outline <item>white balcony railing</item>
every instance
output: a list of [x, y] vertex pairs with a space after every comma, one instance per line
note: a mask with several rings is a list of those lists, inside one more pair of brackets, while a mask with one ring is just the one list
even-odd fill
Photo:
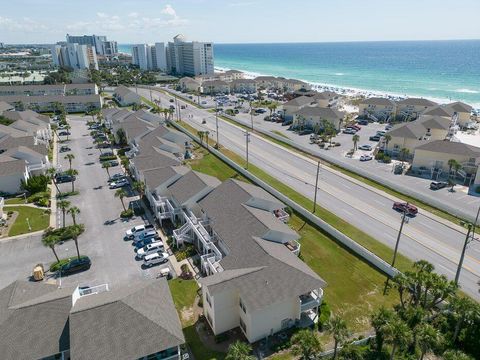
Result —
[[316, 307], [320, 306], [323, 296], [323, 290], [321, 289], [316, 289], [307, 294], [303, 295], [300, 296], [300, 300], [301, 312], [307, 311]]
[[289, 216], [289, 215], [285, 210], [281, 209], [276, 209], [278, 210], [274, 210], [274, 214], [277, 219], [285, 223], [288, 222]]
[[297, 256], [299, 256], [301, 247], [301, 245], [298, 241], [294, 240], [292, 240], [285, 244], [285, 245], [291, 252]]
[[81, 298], [81, 297], [93, 295], [101, 293], [109, 290], [108, 284], [103, 284], [99, 285], [90, 287], [77, 287], [73, 293], [72, 296], [72, 306], [74, 306], [77, 300]]

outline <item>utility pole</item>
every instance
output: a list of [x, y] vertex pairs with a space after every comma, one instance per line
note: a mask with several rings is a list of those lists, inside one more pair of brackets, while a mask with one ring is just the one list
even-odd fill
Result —
[[[401, 237], [404, 224], [406, 220], [407, 209], [408, 207], [408, 203], [407, 203], [402, 215], [401, 223], [397, 237], [394, 253], [391, 265], [392, 269], [393, 268], [395, 264], [398, 250], [399, 244]], [[386, 281], [384, 290], [384, 294], [385, 296], [387, 290], [390, 278], [387, 275], [387, 281]]]
[[468, 223], [468, 229], [464, 244], [463, 246], [461, 255], [457, 269], [455, 279], [455, 284], [458, 284], [459, 279], [464, 260], [466, 249], [469, 243], [473, 240], [473, 235], [471, 238], [470, 234], [472, 231], [472, 224]]
[[152, 90], [150, 88], [150, 101], [153, 102]]
[[244, 135], [246, 139], [246, 168], [248, 171], [249, 161], [249, 150], [250, 134], [247, 130], [244, 134]]
[[179, 109], [178, 104], [177, 96], [174, 92], [175, 106], [175, 110], [177, 111], [175, 111], [177, 118], [177, 122], [180, 119], [178, 111], [178, 107]]
[[252, 102], [250, 99], [249, 103], [250, 107], [251, 123], [251, 129], [252, 133], [254, 131], [253, 118], [253, 113]]
[[219, 139], [219, 134], [218, 117], [218, 104], [215, 98], [215, 113], [216, 131], [216, 149], [218, 149], [220, 148]]
[[313, 204], [313, 208], [312, 213], [315, 213], [316, 209], [317, 198], [318, 184], [319, 177], [320, 165], [320, 161], [318, 161], [317, 166], [316, 179], [315, 186], [314, 199]]

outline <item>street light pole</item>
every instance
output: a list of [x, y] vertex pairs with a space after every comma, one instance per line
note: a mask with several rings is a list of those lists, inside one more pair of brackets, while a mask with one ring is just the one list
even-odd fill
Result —
[[[393, 268], [395, 264], [398, 250], [399, 244], [401, 237], [404, 224], [406, 220], [406, 215], [407, 213], [406, 208], [408, 207], [408, 203], [407, 203], [402, 215], [402, 218], [401, 223], [397, 237], [394, 253], [391, 265], [392, 269]], [[386, 294], [389, 283], [390, 278], [388, 275], [387, 278], [383, 294], [385, 295]]]
[[253, 118], [253, 113], [252, 102], [250, 99], [249, 103], [250, 107], [251, 123], [251, 129], [252, 133], [254, 131]]
[[314, 199], [313, 204], [313, 208], [312, 213], [315, 213], [316, 209], [317, 198], [318, 184], [319, 177], [320, 165], [320, 161], [318, 161], [317, 166], [316, 179], [315, 186]]
[[246, 169], [248, 169], [249, 163], [249, 150], [250, 134], [247, 130], [244, 134], [244, 135], [246, 139]]

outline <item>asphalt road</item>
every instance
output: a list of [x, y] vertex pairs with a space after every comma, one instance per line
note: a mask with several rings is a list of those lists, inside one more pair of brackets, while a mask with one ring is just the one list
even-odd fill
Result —
[[[378, 240], [393, 248], [395, 244], [402, 216], [392, 209], [392, 200], [331, 171], [322, 168], [320, 176], [317, 203]], [[399, 248], [401, 253], [413, 260], [424, 259], [434, 264], [438, 272], [444, 274], [450, 279], [454, 278], [465, 235], [455, 229], [433, 219], [426, 214], [421, 213], [405, 225]], [[250, 162], [309, 198], [313, 198], [316, 172], [316, 163], [312, 160], [287, 150], [260, 137], [253, 135], [249, 147], [249, 156]], [[464, 291], [480, 300], [477, 283], [480, 279], [480, 243], [474, 242], [469, 246], [460, 278], [460, 283]], [[245, 157], [245, 140], [244, 131], [228, 122], [219, 120], [219, 138], [220, 144], [240, 155]], [[198, 129], [209, 129], [211, 136], [215, 140], [215, 116], [208, 111], [188, 105], [186, 109], [181, 110], [182, 119]], [[168, 104], [169, 99], [174, 97], [157, 92], [153, 92], [154, 99], [160, 97], [163, 105]], [[150, 98], [149, 90], [137, 89], [140, 95]], [[202, 120], [206, 120], [206, 124], [202, 125]], [[179, 104], [187, 104], [180, 100]]]
[[[76, 206], [82, 211], [77, 217], [77, 223], [85, 223], [86, 231], [78, 238], [81, 255], [88, 255], [92, 261], [92, 267], [87, 271], [61, 278], [61, 284], [84, 285], [97, 285], [107, 283], [111, 286], [135, 280], [154, 277], [164, 265], [145, 270], [141, 269], [141, 262], [135, 260], [135, 254], [130, 241], [124, 241], [123, 236], [126, 230], [138, 224], [144, 223], [143, 219], [138, 217], [126, 222], [121, 221], [119, 217], [122, 207], [119, 199], [114, 197], [115, 190], [109, 190], [107, 182], [107, 173], [101, 166], [99, 162], [99, 150], [93, 147], [93, 141], [87, 128], [85, 118], [78, 116], [68, 116], [72, 134], [67, 144], [75, 156], [72, 166], [80, 172], [75, 183], [75, 189], [80, 191], [80, 194], [69, 198], [72, 206]], [[52, 251], [42, 245], [40, 235], [16, 239], [0, 241], [0, 266], [2, 270], [0, 274], [0, 289], [16, 279], [28, 279], [35, 264], [40, 263], [49, 264], [55, 261]], [[68, 241], [56, 247], [59, 258], [64, 258], [76, 255], [75, 245], [73, 241]], [[68, 161], [64, 159], [65, 153], [60, 153], [58, 158], [60, 166], [64, 169], [69, 169]], [[71, 183], [60, 184], [60, 190], [65, 191], [71, 190]], [[110, 175], [121, 171], [120, 167], [110, 168]], [[66, 225], [72, 224], [71, 216], [66, 214]], [[62, 215], [59, 209], [58, 224], [62, 225]], [[104, 225], [107, 220], [114, 220], [113, 225]], [[126, 204], [131, 200], [136, 198], [125, 199]]]

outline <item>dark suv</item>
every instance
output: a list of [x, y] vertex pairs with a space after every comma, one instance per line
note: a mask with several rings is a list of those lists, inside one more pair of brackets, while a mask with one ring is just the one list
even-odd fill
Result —
[[60, 271], [62, 275], [68, 275], [87, 270], [91, 267], [91, 261], [88, 256], [84, 256], [79, 258], [75, 258], [71, 260], [66, 264], [61, 267]]
[[76, 180], [76, 177], [71, 175], [65, 174], [57, 174], [55, 178], [56, 183], [62, 183], [71, 182]]

